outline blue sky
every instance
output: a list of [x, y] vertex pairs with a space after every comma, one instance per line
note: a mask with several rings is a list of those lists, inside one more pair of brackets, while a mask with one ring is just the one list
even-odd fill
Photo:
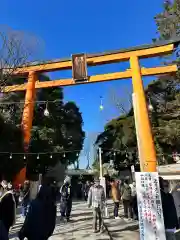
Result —
[[[55, 0], [51, 1], [45, 0], [33, 0], [29, 1], [19, 0], [1, 0], [1, 7], [0, 24], [9, 26], [14, 29], [24, 31], [36, 36], [43, 43], [37, 55], [35, 60], [54, 59], [65, 57], [70, 57], [72, 53], [79, 53], [83, 52], [87, 53], [100, 52], [134, 46], [153, 42], [151, 41], [156, 35], [156, 29], [154, 16], [162, 11], [163, 0], [153, 0], [149, 1], [141, 0], [132, 1], [112, 0], [75, 0]], [[83, 115], [84, 123], [84, 129], [92, 136], [97, 132], [102, 131], [104, 124], [110, 119], [118, 115], [117, 109], [115, 109], [112, 99], [112, 95], [118, 95], [124, 102], [131, 90], [131, 80], [125, 80], [106, 83], [69, 87], [64, 88], [65, 100], [75, 101], [79, 107]], [[130, 64], [116, 64], [113, 66], [104, 66], [93, 68], [88, 71], [89, 74], [98, 74], [122, 70], [127, 68]], [[70, 72], [51, 74], [52, 78], [68, 77], [72, 76]], [[153, 59], [142, 63], [143, 66], [154, 66], [159, 63], [157, 59]], [[100, 99], [101, 95], [103, 99], [104, 111], [99, 111]], [[81, 166], [85, 166], [86, 162], [82, 160]], [[146, 84], [152, 79], [145, 79]]]

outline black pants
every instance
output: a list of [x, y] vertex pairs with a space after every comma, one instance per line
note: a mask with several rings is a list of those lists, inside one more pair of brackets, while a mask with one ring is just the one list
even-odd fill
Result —
[[60, 206], [60, 212], [62, 217], [66, 217], [67, 219], [68, 220], [69, 220], [71, 212], [72, 206], [72, 201], [70, 200], [68, 201], [61, 201]]
[[88, 193], [85, 192], [84, 195], [84, 200], [87, 201], [88, 197]]
[[119, 206], [119, 202], [114, 202], [114, 217], [118, 217]]
[[135, 220], [136, 219], [138, 219], [138, 209], [137, 200], [137, 196], [134, 196], [132, 199], [132, 206]]
[[127, 218], [132, 218], [133, 216], [132, 209], [131, 200], [125, 200], [123, 199], [124, 214], [124, 217]]
[[99, 230], [101, 230], [102, 226], [102, 213], [100, 208], [98, 206], [97, 208], [93, 208], [93, 228], [96, 232], [97, 228], [98, 219], [99, 221]]

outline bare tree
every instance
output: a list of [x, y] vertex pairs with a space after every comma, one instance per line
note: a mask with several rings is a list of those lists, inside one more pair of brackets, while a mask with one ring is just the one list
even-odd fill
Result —
[[5, 26], [0, 26], [0, 87], [1, 89], [8, 84], [10, 85], [12, 81], [12, 77], [17, 69], [18, 68], [24, 66], [34, 59], [34, 58], [42, 45], [42, 42], [41, 42], [34, 36], [30, 34], [22, 32], [23, 31], [17, 31], [9, 28]]
[[[109, 103], [113, 106], [114, 106], [116, 110], [117, 110], [119, 114], [127, 114], [132, 106], [132, 94], [131, 90], [126, 88], [122, 89], [121, 88], [121, 93], [118, 93], [117, 89], [111, 88], [109, 92]], [[122, 97], [122, 93], [123, 91], [123, 95]]]

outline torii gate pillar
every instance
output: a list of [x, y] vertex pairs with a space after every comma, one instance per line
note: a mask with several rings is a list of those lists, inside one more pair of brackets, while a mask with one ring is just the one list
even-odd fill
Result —
[[[24, 146], [25, 152], [28, 152], [30, 142], [31, 138], [31, 132], [33, 119], [34, 109], [35, 91], [35, 84], [37, 80], [37, 73], [32, 71], [33, 72], [29, 72], [28, 76], [28, 80], [26, 92], [25, 97], [24, 109], [23, 112], [21, 125], [24, 137]], [[14, 183], [15, 185], [21, 183], [23, 183], [26, 178], [26, 167], [24, 167], [16, 177]]]
[[149, 117], [146, 100], [144, 90], [142, 78], [141, 73], [141, 69], [139, 64], [139, 60], [137, 56], [132, 56], [130, 59], [130, 64], [132, 72], [133, 93], [135, 94], [136, 98], [136, 105], [138, 110], [138, 121], [139, 125], [137, 130], [141, 146], [140, 148], [141, 154], [141, 160], [140, 158], [141, 166], [141, 171], [148, 172], [156, 172], [157, 170], [156, 152], [152, 134], [151, 126], [150, 122]]

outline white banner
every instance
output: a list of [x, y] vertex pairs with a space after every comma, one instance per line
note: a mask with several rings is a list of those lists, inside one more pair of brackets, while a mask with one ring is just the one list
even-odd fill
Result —
[[142, 172], [137, 172], [135, 173], [136, 179], [137, 199], [138, 203], [139, 223], [140, 235], [140, 240], [166, 240], [165, 233], [164, 222], [161, 199], [159, 184], [159, 177], [157, 172], [152, 173]]

